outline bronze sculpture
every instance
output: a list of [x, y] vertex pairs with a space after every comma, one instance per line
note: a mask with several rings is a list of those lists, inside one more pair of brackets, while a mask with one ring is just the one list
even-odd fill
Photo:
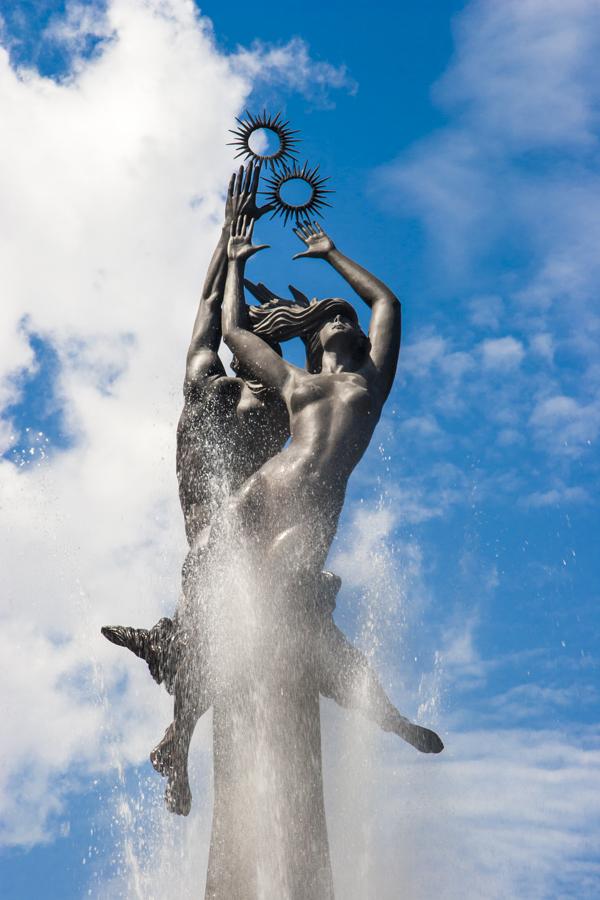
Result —
[[[240, 898], [270, 895], [320, 899], [333, 896], [322, 795], [318, 693], [357, 709], [423, 752], [440, 752], [444, 745], [435, 733], [407, 721], [392, 705], [366, 659], [335, 626], [332, 615], [341, 580], [323, 569], [343, 504], [348, 479], [368, 445], [393, 382], [400, 344], [400, 303], [384, 284], [340, 252], [318, 224], [296, 218], [296, 234], [307, 247], [294, 258], [321, 258], [330, 263], [372, 310], [368, 337], [361, 331], [355, 309], [340, 297], [311, 302], [292, 287], [293, 302], [243, 279], [247, 260], [264, 247], [251, 244], [254, 223], [274, 205], [256, 206], [261, 164], [251, 163], [230, 181], [223, 230], [206, 279], [187, 360], [184, 408], [178, 428], [178, 479], [190, 551], [184, 565], [182, 595], [175, 619], [161, 619], [152, 630], [105, 627], [104, 636], [145, 658], [155, 679], [175, 695], [175, 719], [150, 757], [156, 769], [168, 777], [167, 804], [172, 811], [187, 814], [192, 800], [186, 773], [189, 744], [197, 718], [212, 705], [214, 712], [215, 805], [206, 897]], [[282, 356], [279, 344], [299, 335], [307, 349], [307, 371], [291, 365]], [[227, 376], [217, 354], [221, 335], [234, 354], [235, 378]], [[243, 284], [261, 301], [259, 306], [246, 307]], [[222, 591], [228, 577], [232, 589]]]

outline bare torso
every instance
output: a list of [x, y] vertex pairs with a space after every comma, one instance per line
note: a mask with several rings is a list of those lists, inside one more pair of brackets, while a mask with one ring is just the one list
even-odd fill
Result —
[[379, 405], [375, 402], [368, 378], [362, 371], [312, 374], [302, 373], [294, 375], [286, 397], [290, 417], [291, 441], [290, 450], [300, 455], [318, 478], [331, 478], [335, 481], [347, 478], [365, 451], [379, 417]]
[[298, 314], [282, 306], [261, 325], [261, 333], [276, 338], [304, 335], [310, 353], [309, 372], [299, 369], [279, 357], [248, 325], [243, 289], [246, 261], [265, 246], [251, 244], [253, 225], [244, 217], [235, 221], [228, 244], [228, 265], [223, 304], [223, 338], [238, 360], [257, 378], [277, 390], [286, 403], [290, 418], [291, 444], [267, 462], [248, 480], [228, 507], [239, 522], [244, 542], [254, 536], [261, 557], [270, 557], [277, 575], [287, 570], [293, 574], [302, 569], [315, 575], [323, 566], [337, 527], [349, 476], [367, 448], [394, 379], [400, 344], [400, 303], [391, 291], [378, 279], [339, 251], [319, 226], [308, 223], [297, 226], [296, 233], [309, 247], [303, 255], [327, 259], [372, 309], [368, 337], [361, 331], [355, 310], [345, 300], [331, 298], [323, 305], [307, 302]]
[[247, 530], [251, 531], [259, 524], [262, 551], [285, 556], [287, 570], [294, 569], [290, 559], [295, 555], [303, 566], [321, 571], [338, 523], [349, 477], [366, 450], [381, 412], [381, 402], [367, 370], [363, 372], [346, 372], [311, 374], [299, 371], [293, 375], [285, 395], [290, 421], [291, 439], [288, 446], [266, 461], [243, 486], [234, 501], [235, 513], [241, 516]]

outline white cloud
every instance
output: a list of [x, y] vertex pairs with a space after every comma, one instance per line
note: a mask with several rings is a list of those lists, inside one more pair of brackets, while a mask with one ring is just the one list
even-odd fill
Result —
[[474, 123], [484, 136], [517, 150], [565, 144], [589, 145], [595, 142], [595, 104], [599, 95], [594, 63], [600, 44], [600, 13], [594, 0], [575, 0], [566, 4], [557, 0], [506, 0], [501, 4], [480, 0], [476, 0], [456, 23], [455, 34], [460, 52], [436, 88], [436, 97], [446, 108], [459, 109], [469, 124]]
[[503, 428], [498, 432], [497, 439], [498, 445], [501, 446], [506, 447], [522, 443], [523, 439], [523, 435], [515, 429], [509, 428]]
[[[600, 738], [593, 728], [566, 735], [550, 728], [511, 727], [515, 706], [505, 707], [505, 724], [486, 728], [456, 725], [443, 733], [447, 748], [439, 758], [424, 757], [390, 734], [382, 734], [359, 716], [325, 701], [322, 706], [326, 806], [336, 894], [346, 900], [361, 900], [372, 896], [382, 900], [396, 900], [400, 892], [414, 900], [439, 896], [447, 900], [501, 900], [521, 896], [534, 900], [571, 895], [591, 900], [597, 892], [598, 872], [589, 835], [600, 822]], [[123, 863], [121, 876], [111, 882], [101, 876], [92, 885], [91, 896], [99, 899], [158, 894], [166, 900], [192, 900], [204, 878], [210, 825], [210, 817], [195, 809], [182, 830], [166, 828], [147, 799], [122, 797], [119, 805]], [[547, 711], [568, 701], [561, 695], [545, 692], [536, 699]], [[533, 693], [522, 697], [524, 708], [535, 700]], [[143, 824], [144, 847], [136, 828]]]
[[[500, 408], [513, 408], [520, 418], [499, 435], [503, 446], [514, 445], [533, 428], [535, 450], [551, 456], [580, 454], [597, 435], [600, 386], [595, 372], [600, 331], [600, 259], [596, 248], [600, 244], [597, 110], [600, 97], [595, 70], [600, 44], [600, 14], [596, 0], [578, 0], [572, 3], [541, 0], [473, 0], [455, 20], [455, 56], [433, 91], [434, 102], [443, 108], [447, 123], [415, 144], [378, 172], [374, 181], [382, 190], [382, 201], [419, 219], [429, 237], [428, 262], [434, 284], [446, 283], [450, 296], [471, 293], [474, 282], [482, 292], [466, 302], [468, 321], [473, 328], [497, 332], [501, 326], [512, 334], [481, 339], [459, 318], [447, 316], [445, 327], [436, 321], [436, 343], [431, 335], [423, 336], [406, 354], [404, 367], [422, 379], [431, 376], [424, 389], [430, 397], [444, 395], [444, 410], [458, 415], [475, 405], [488, 423]], [[546, 441], [540, 407], [550, 394], [571, 395], [580, 410]], [[478, 346], [481, 365], [467, 366], [461, 374], [461, 390], [452, 392], [438, 374], [450, 349], [472, 359]], [[498, 371], [511, 374], [500, 386]]]
[[482, 355], [484, 368], [491, 370], [507, 370], [517, 368], [523, 359], [525, 352], [522, 343], [511, 336], [506, 336], [498, 339], [490, 339], [482, 342], [480, 348]]
[[[515, 286], [511, 271], [511, 295], [516, 298], [550, 304], [589, 297], [590, 284], [598, 284], [598, 226], [594, 215], [600, 185], [590, 150], [598, 146], [595, 124], [599, 88], [593, 71], [600, 43], [600, 16], [595, 0], [581, 0], [566, 4], [553, 0], [508, 0], [500, 5], [486, 0], [475, 0], [456, 21], [456, 53], [452, 63], [434, 90], [434, 98], [450, 117], [448, 126], [431, 135], [379, 174], [391, 190], [394, 204], [400, 192], [426, 224], [451, 269], [467, 276], [478, 255], [507, 232], [520, 247], [529, 247], [533, 263], [521, 288]], [[549, 148], [559, 161], [562, 154], [573, 154], [571, 166], [540, 158], [540, 164], [522, 167], [522, 152], [533, 154]]]
[[468, 302], [469, 318], [472, 324], [479, 328], [490, 329], [494, 330], [498, 328], [503, 312], [503, 302], [501, 298], [495, 295], [487, 295], [474, 298]]
[[[199, 289], [220, 225], [224, 193], [232, 163], [224, 147], [228, 128], [260, 80], [307, 92], [348, 85], [348, 76], [323, 62], [312, 66], [305, 44], [296, 39], [278, 50], [262, 46], [228, 56], [216, 48], [209, 23], [189, 0], [111, 0], [104, 11], [89, 4], [72, 6], [65, 20], [52, 22], [45, 40], [59, 41], [73, 57], [71, 74], [57, 82], [40, 76], [35, 70], [13, 71], [6, 50], [0, 46], [0, 198], [0, 268], [3, 284], [0, 336], [0, 403], [18, 400], [20, 376], [36, 367], [28, 337], [33, 332], [51, 345], [60, 362], [56, 384], [50, 385], [75, 443], [66, 451], [40, 453], [34, 438], [32, 462], [20, 469], [7, 459], [0, 462], [3, 591], [1, 605], [6, 720], [20, 724], [5, 734], [0, 799], [4, 814], [1, 836], [6, 844], [30, 844], [51, 837], [67, 791], [91, 771], [142, 760], [168, 721], [169, 699], [149, 680], [143, 666], [99, 637], [99, 626], [113, 621], [147, 624], [174, 607], [185, 544], [174, 473], [174, 443], [185, 354]], [[80, 55], [89, 34], [110, 37], [90, 60]], [[2, 420], [1, 445], [11, 443], [11, 423]]]
[[415, 416], [405, 419], [401, 426], [404, 431], [412, 432], [424, 438], [430, 438], [440, 436], [441, 430], [434, 416], [427, 414], [422, 416]]
[[332, 105], [330, 97], [331, 88], [343, 89], [355, 94], [359, 87], [345, 66], [336, 67], [325, 61], [318, 61], [311, 57], [307, 45], [299, 38], [294, 38], [285, 44], [275, 47], [256, 40], [249, 49], [240, 47], [233, 60], [236, 69], [251, 79], [258, 78], [263, 82], [297, 90], [324, 107]]
[[371, 763], [356, 769], [352, 782], [344, 774], [349, 752], [343, 745], [334, 747], [341, 765], [326, 771], [331, 805], [339, 815], [331, 815], [331, 839], [338, 893], [349, 900], [375, 896], [381, 900], [395, 900], [400, 892], [413, 900], [439, 896], [447, 900], [504, 900], [518, 896], [538, 900], [570, 894], [591, 899], [596, 893], [598, 873], [588, 836], [600, 820], [600, 752], [597, 732], [566, 736], [553, 730], [454, 728], [444, 735], [446, 749], [440, 758], [423, 760], [389, 736], [379, 736], [369, 743], [355, 717], [349, 738], [371, 753]]
[[549, 687], [531, 683], [514, 686], [504, 693], [491, 698], [488, 706], [500, 723], [510, 722], [514, 726], [519, 723], [531, 723], [546, 719], [553, 708], [567, 710], [576, 705], [580, 709], [597, 701], [597, 691], [591, 686], [578, 685], [566, 687]]
[[88, 38], [104, 39], [117, 35], [111, 29], [110, 18], [106, 16], [103, 4], [96, 2], [71, 2], [66, 4], [65, 14], [52, 16], [43, 33], [43, 39], [46, 44], [52, 42], [61, 46], [62, 50], [75, 57], [80, 57], [86, 52]]
[[446, 354], [441, 360], [439, 365], [442, 372], [447, 375], [452, 379], [458, 381], [472, 369], [474, 368], [474, 361], [472, 357], [469, 353], [462, 351], [455, 351]]
[[526, 496], [523, 501], [525, 505], [535, 508], [553, 507], [568, 504], [575, 504], [585, 502], [589, 500], [589, 495], [581, 486], [570, 487], [562, 484], [548, 490], [533, 492]]
[[572, 397], [561, 395], [555, 395], [538, 400], [532, 412], [530, 422], [539, 441], [550, 445], [555, 451], [570, 455], [578, 455], [595, 441], [600, 431], [600, 405], [597, 401], [585, 404]]
[[532, 352], [548, 363], [552, 363], [554, 359], [554, 341], [552, 335], [547, 332], [541, 332], [539, 333], [533, 334], [530, 340], [530, 345]]
[[403, 369], [412, 374], [418, 375], [427, 371], [437, 362], [442, 358], [445, 353], [446, 347], [446, 342], [444, 338], [436, 334], [426, 334], [409, 344], [403, 351], [403, 358], [402, 365]]

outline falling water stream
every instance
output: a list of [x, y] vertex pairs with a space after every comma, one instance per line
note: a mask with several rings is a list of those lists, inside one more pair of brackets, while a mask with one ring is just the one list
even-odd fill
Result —
[[[99, 898], [203, 898], [209, 867], [208, 897], [296, 900], [301, 897], [329, 898], [327, 837], [330, 843], [336, 896], [345, 900], [397, 898], [396, 886], [386, 883], [380, 868], [386, 854], [402, 852], [389, 846], [396, 836], [382, 833], [378, 822], [382, 793], [400, 809], [419, 777], [414, 750], [391, 734], [385, 734], [355, 711], [341, 710], [329, 700], [320, 699], [327, 828], [319, 819], [320, 781], [318, 687], [310, 678], [310, 656], [302, 655], [309, 637], [298, 635], [304, 623], [292, 614], [269, 582], [252, 568], [257, 564], [231, 539], [227, 556], [221, 556], [210, 575], [213, 643], [217, 648], [215, 709], [201, 718], [189, 757], [194, 808], [188, 818], [173, 816], [163, 808], [161, 779], [152, 771], [142, 773], [135, 787], [127, 782], [121, 761], [115, 758], [115, 786], [111, 799], [113, 848], [111, 876], [94, 879], [90, 894]], [[359, 591], [340, 591], [336, 616], [353, 616], [358, 626], [358, 643], [373, 665], [392, 677], [382, 679], [393, 700], [407, 691], [394, 690], [393, 680], [405, 681], [397, 665], [385, 665], [401, 648], [406, 628], [406, 579], [391, 542], [379, 541], [369, 552], [369, 580]], [[228, 790], [220, 809], [221, 823], [215, 818], [211, 853], [211, 815], [215, 804], [213, 770], [220, 781], [237, 779], [236, 790]], [[431, 679], [422, 686], [420, 702], [429, 724], [439, 700], [437, 684]], [[354, 540], [346, 527], [341, 534], [338, 573], [344, 580], [342, 539]], [[216, 887], [223, 877], [235, 879], [223, 890]], [[235, 851], [237, 863], [230, 871], [226, 862]], [[303, 692], [300, 714], [297, 708], [298, 692]], [[355, 684], [357, 696], [367, 685]], [[231, 766], [232, 747], [238, 760]], [[211, 755], [211, 733], [216, 734]]]

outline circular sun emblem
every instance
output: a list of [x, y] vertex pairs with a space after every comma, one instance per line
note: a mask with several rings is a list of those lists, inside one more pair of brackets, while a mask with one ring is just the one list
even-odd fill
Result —
[[[291, 218], [298, 222], [311, 216], [322, 216], [322, 207], [332, 207], [325, 199], [325, 195], [334, 192], [324, 187], [329, 178], [320, 177], [318, 164], [311, 170], [306, 161], [301, 169], [296, 162], [292, 167], [285, 166], [274, 172], [272, 176], [265, 179], [267, 190], [262, 192], [266, 197], [267, 203], [273, 204], [274, 210], [271, 218], [277, 215], [284, 216], [284, 225]], [[304, 182], [303, 186], [308, 189], [309, 193], [306, 199], [296, 202], [285, 196], [286, 189], [294, 182]]]
[[[243, 157], [244, 161], [251, 160], [265, 164], [274, 170], [280, 165], [285, 164], [288, 160], [292, 161], [297, 154], [295, 146], [300, 140], [294, 137], [299, 132], [288, 127], [289, 121], [283, 121], [280, 112], [273, 116], [263, 111], [262, 115], [254, 116], [247, 111], [245, 119], [236, 118], [240, 128], [230, 130], [236, 139], [228, 144], [237, 148], [236, 158]], [[260, 154], [249, 145], [253, 135], [260, 131], [268, 132], [276, 144], [276, 149], [272, 152]]]

